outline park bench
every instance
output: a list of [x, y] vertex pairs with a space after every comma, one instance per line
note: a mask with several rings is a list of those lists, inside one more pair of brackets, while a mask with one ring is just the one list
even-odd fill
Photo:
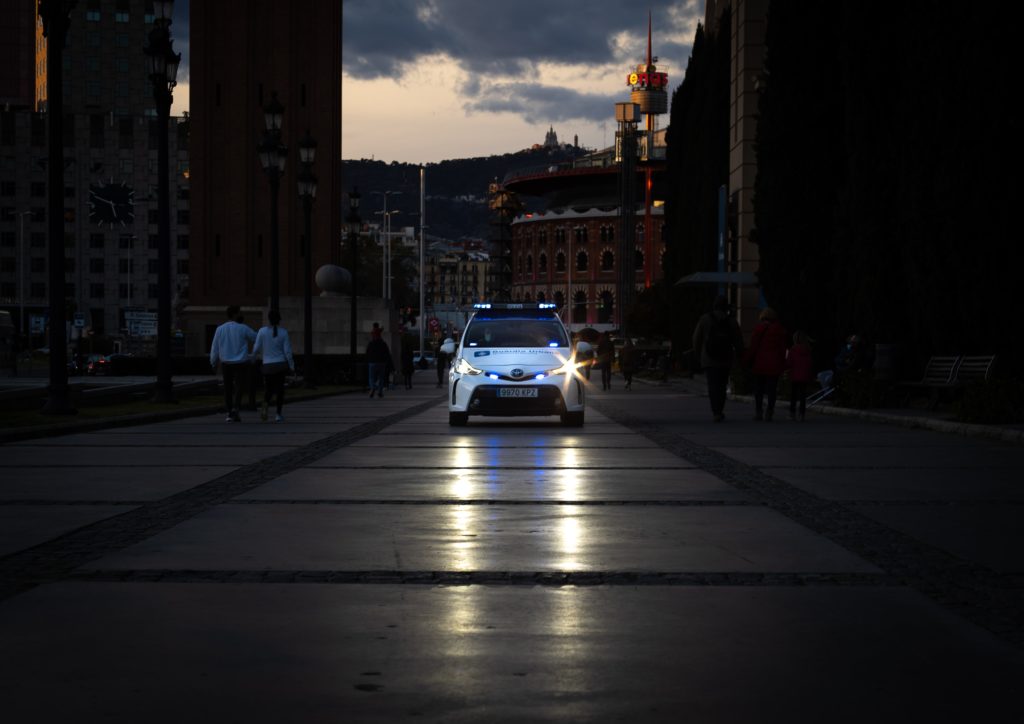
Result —
[[908, 390], [903, 403], [908, 405], [914, 389], [928, 389], [931, 400], [929, 409], [933, 409], [937, 406], [943, 392], [960, 388], [971, 382], [988, 380], [994, 365], [996, 355], [978, 355], [974, 356], [931, 356], [920, 380], [897, 382], [895, 386]]

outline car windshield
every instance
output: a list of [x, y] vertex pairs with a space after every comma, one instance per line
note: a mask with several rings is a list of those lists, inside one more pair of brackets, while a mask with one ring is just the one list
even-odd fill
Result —
[[465, 333], [464, 343], [466, 347], [511, 348], [568, 347], [569, 345], [564, 328], [557, 320], [519, 319], [472, 320]]

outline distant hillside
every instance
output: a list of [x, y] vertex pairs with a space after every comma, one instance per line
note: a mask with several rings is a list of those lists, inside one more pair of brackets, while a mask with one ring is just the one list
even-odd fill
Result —
[[[579, 149], [565, 147], [557, 150], [539, 149], [495, 156], [443, 161], [426, 165], [426, 212], [429, 235], [452, 239], [464, 237], [489, 238], [491, 234], [490, 217], [487, 206], [488, 187], [496, 178], [499, 182], [511, 171], [569, 160], [585, 153]], [[388, 210], [397, 209], [401, 212], [392, 218], [393, 227], [418, 225], [419, 204], [419, 166], [405, 163], [362, 160], [342, 160], [342, 187], [346, 193], [356, 185], [362, 197], [360, 209], [364, 219], [369, 221], [381, 219], [377, 212], [383, 209], [383, 195], [372, 192], [399, 191], [400, 195], [392, 193], [388, 202]]]

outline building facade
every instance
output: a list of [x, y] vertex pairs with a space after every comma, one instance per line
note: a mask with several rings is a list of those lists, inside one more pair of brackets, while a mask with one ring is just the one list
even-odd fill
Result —
[[[192, 4], [190, 9], [191, 95], [191, 246], [193, 265], [187, 314], [189, 350], [207, 350], [214, 327], [222, 321], [224, 308], [231, 303], [258, 310], [268, 304], [271, 271], [270, 254], [272, 237], [270, 184], [258, 161], [257, 150], [265, 129], [263, 108], [275, 94], [284, 107], [282, 141], [290, 149], [279, 192], [279, 281], [281, 297], [302, 296], [305, 285], [303, 250], [304, 214], [297, 190], [299, 143], [308, 131], [318, 144], [313, 172], [318, 180], [318, 193], [312, 209], [312, 268], [340, 263], [341, 223], [340, 167], [341, 3], [305, 0], [283, 3], [266, 0], [222, 0]], [[299, 320], [283, 320], [294, 327]]]
[[[65, 298], [75, 324], [71, 339], [100, 336], [119, 338], [130, 344], [152, 343], [152, 336], [133, 334], [126, 321], [134, 312], [155, 313], [157, 306], [157, 135], [155, 106], [143, 51], [153, 20], [151, 4], [143, 0], [90, 0], [78, 3], [71, 14], [65, 58], [64, 177], [64, 241], [66, 256]], [[11, 310], [19, 331], [41, 326], [49, 305], [47, 265], [47, 122], [45, 96], [36, 93], [34, 108], [0, 109], [0, 307]], [[170, 126], [172, 286], [178, 310], [189, 286], [189, 119], [172, 117]], [[37, 17], [30, 24], [18, 24], [17, 41], [34, 64], [37, 88], [45, 88], [44, 40]]]

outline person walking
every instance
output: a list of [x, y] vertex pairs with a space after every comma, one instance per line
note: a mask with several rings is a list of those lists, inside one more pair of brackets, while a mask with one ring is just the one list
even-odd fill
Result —
[[[755, 421], [772, 421], [777, 393], [778, 379], [785, 369], [786, 353], [790, 335], [779, 321], [775, 310], [770, 307], [766, 307], [761, 310], [758, 323], [753, 329], [749, 348], [744, 359], [754, 375]], [[767, 395], [767, 408], [763, 407]]]
[[736, 320], [730, 313], [727, 299], [722, 295], [715, 299], [712, 310], [701, 317], [694, 331], [692, 338], [693, 348], [706, 375], [709, 399], [714, 421], [719, 422], [725, 421], [724, 408], [730, 371], [734, 362], [743, 352], [743, 340], [742, 333]]
[[269, 325], [262, 327], [257, 334], [253, 350], [253, 358], [262, 359], [262, 370], [265, 391], [261, 409], [261, 420], [266, 421], [268, 417], [268, 408], [272, 399], [276, 398], [276, 422], [284, 422], [283, 411], [285, 377], [287, 372], [294, 371], [294, 362], [291, 344], [287, 330], [280, 326], [280, 313], [273, 309], [268, 315]]
[[366, 348], [366, 355], [368, 363], [368, 374], [371, 399], [375, 394], [382, 399], [385, 384], [387, 370], [391, 360], [391, 353], [389, 347], [380, 333], [375, 335], [371, 334], [371, 339]]
[[601, 371], [602, 389], [609, 392], [611, 388], [611, 382], [612, 368], [615, 355], [614, 346], [610, 333], [605, 331], [598, 343], [596, 351], [597, 355], [597, 363], [600, 367]]
[[441, 340], [439, 337], [435, 349], [435, 359], [437, 378], [437, 388], [441, 388], [445, 382], [445, 378], [448, 372], [450, 360], [449, 356], [445, 351], [445, 343], [450, 340]]
[[250, 366], [249, 345], [255, 342], [256, 334], [251, 328], [237, 321], [240, 315], [240, 308], [235, 304], [226, 309], [227, 321], [216, 328], [210, 350], [210, 363], [215, 371], [219, 362], [222, 371], [228, 422], [240, 422], [239, 411], [243, 390]]
[[790, 411], [789, 415], [791, 420], [797, 420], [797, 407], [799, 404], [799, 420], [804, 422], [806, 407], [807, 387], [809, 382], [814, 379], [812, 354], [808, 336], [803, 331], [799, 330], [793, 334], [793, 344], [787, 352], [786, 361], [786, 367], [790, 382]]
[[624, 390], [631, 390], [632, 379], [636, 366], [636, 351], [631, 339], [627, 337], [625, 342], [619, 354], [619, 366], [625, 382]]
[[412, 348], [412, 343], [407, 336], [403, 336], [401, 351], [401, 371], [403, 376], [405, 389], [407, 390], [412, 389], [412, 379], [415, 368], [414, 361], [414, 352]]

